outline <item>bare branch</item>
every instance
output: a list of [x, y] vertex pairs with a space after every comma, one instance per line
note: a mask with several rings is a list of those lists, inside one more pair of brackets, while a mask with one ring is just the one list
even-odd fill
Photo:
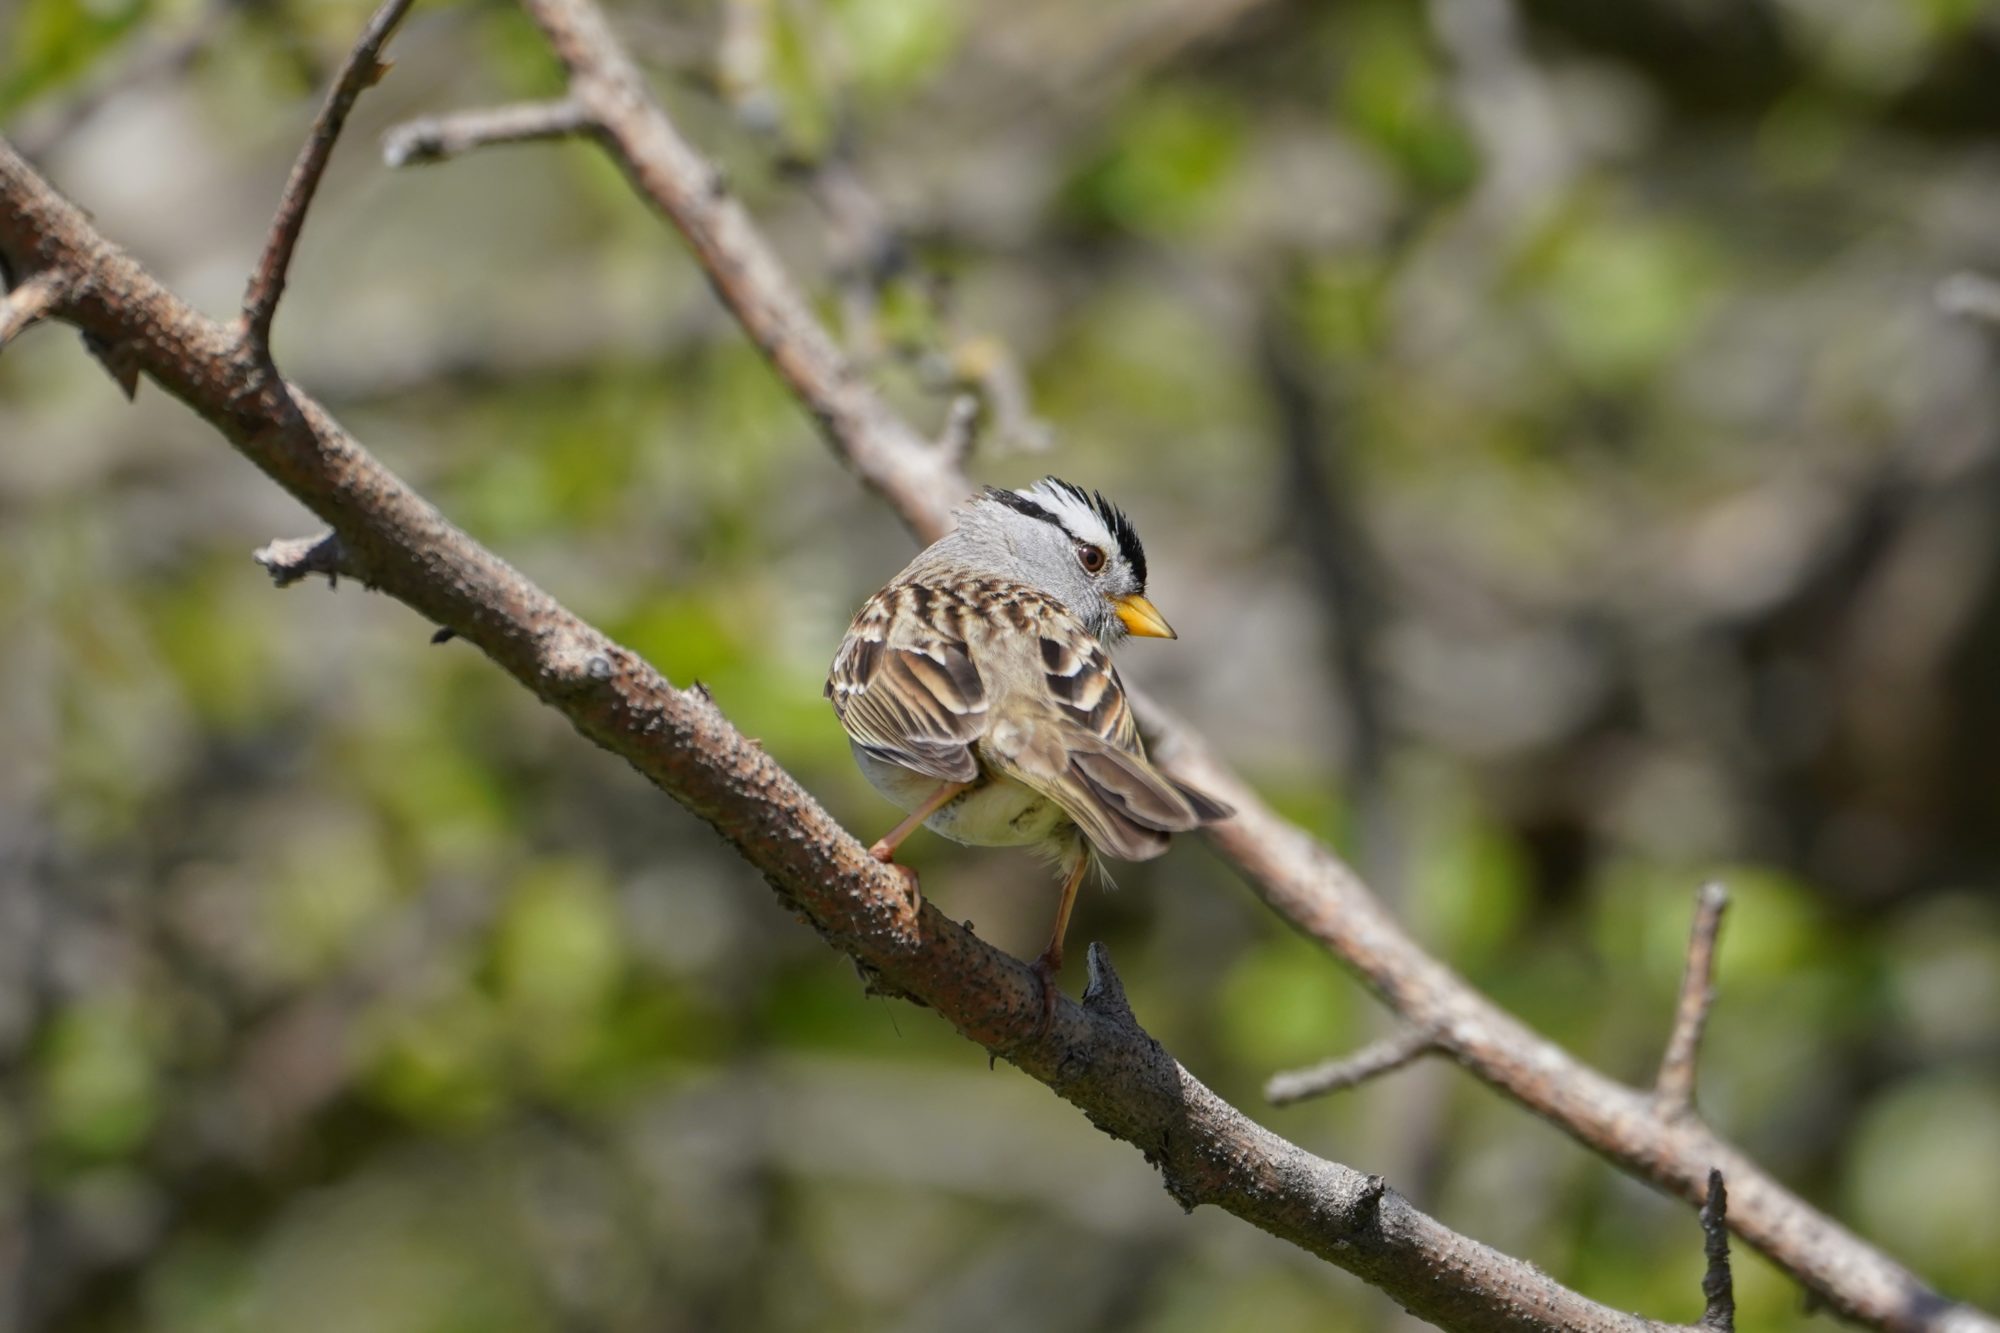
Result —
[[[640, 657], [605, 637], [447, 520], [364, 449], [313, 399], [242, 358], [234, 334], [193, 310], [93, 230], [87, 220], [0, 140], [0, 252], [33, 251], [75, 277], [81, 294], [64, 316], [108, 341], [130, 346], [143, 369], [330, 525], [342, 549], [386, 593], [465, 638], [590, 737], [716, 828], [795, 911], [871, 973], [877, 987], [933, 1007], [965, 1035], [1056, 1090], [1105, 1130], [1140, 1147], [1184, 1207], [1212, 1203], [1359, 1275], [1442, 1327], [1500, 1333], [1665, 1333], [1670, 1327], [1598, 1306], [1523, 1263], [1449, 1231], [1371, 1177], [1314, 1156], [1257, 1126], [1202, 1085], [1137, 1025], [1103, 950], [1094, 950], [1089, 1006], [1063, 1001], [1044, 1030], [1041, 982], [1031, 970], [926, 905], [913, 906], [901, 875], [870, 857], [767, 752], [733, 728], [702, 689], [676, 689]], [[309, 561], [328, 541], [271, 553], [272, 565]]]
[[1671, 1118], [1692, 1113], [1699, 1046], [1714, 997], [1713, 974], [1715, 952], [1720, 923], [1729, 901], [1723, 885], [1711, 881], [1699, 890], [1684, 971], [1672, 1029], [1655, 1084], [1655, 1101], [1662, 1114]]
[[1266, 1084], [1264, 1097], [1274, 1105], [1285, 1105], [1351, 1088], [1371, 1079], [1401, 1068], [1438, 1049], [1435, 1037], [1419, 1029], [1406, 1028], [1376, 1041], [1350, 1056], [1328, 1061], [1310, 1068], [1274, 1075]]
[[246, 344], [260, 356], [268, 356], [270, 330], [305, 217], [344, 123], [361, 93], [381, 79], [389, 67], [378, 55], [411, 5], [412, 0], [385, 0], [368, 24], [340, 70], [284, 188], [262, 254], [246, 287], [240, 324]]
[[579, 104], [566, 98], [552, 101], [523, 103], [412, 120], [393, 127], [383, 137], [384, 164], [396, 168], [440, 162], [485, 146], [561, 139], [589, 132], [595, 123]]
[[17, 335], [52, 312], [64, 296], [64, 284], [61, 274], [43, 270], [30, 276], [0, 297], [0, 350]]
[[1902, 1266], [1797, 1197], [1756, 1163], [1693, 1117], [1663, 1116], [1649, 1094], [1610, 1079], [1539, 1036], [1422, 950], [1344, 864], [1308, 834], [1276, 814], [1177, 717], [1150, 699], [1137, 701], [1154, 756], [1172, 775], [1235, 807], [1236, 817], [1204, 831], [1219, 854], [1239, 867], [1258, 896], [1306, 935], [1322, 943], [1404, 1020], [1437, 1033], [1440, 1050], [1473, 1074], [1640, 1178], [1697, 1205], [1704, 1197], [1707, 1170], [1720, 1166], [1737, 1191], [1731, 1229], [1846, 1317], [1897, 1333], [2000, 1333], [2000, 1320], [1942, 1298]]
[[855, 373], [738, 201], [729, 194], [722, 174], [678, 134], [594, 6], [576, 0], [525, 0], [527, 8], [570, 73], [571, 94], [602, 126], [604, 144], [638, 190], [681, 232], [722, 299], [843, 459], [889, 496], [905, 523], [929, 540], [947, 530], [950, 509], [971, 490], [960, 473]]
[[282, 588], [313, 575], [324, 575], [332, 587], [342, 575], [366, 582], [337, 533], [330, 532], [317, 537], [276, 539], [254, 553], [253, 557], [271, 576], [275, 585]]
[[1735, 1312], [1727, 1220], [1727, 1198], [1722, 1171], [1712, 1168], [1708, 1175], [1706, 1199], [1700, 1210], [1699, 1216], [1704, 1235], [1705, 1270], [1702, 1285], [1705, 1302], [1704, 1314], [1698, 1326], [1709, 1333], [1734, 1333]]

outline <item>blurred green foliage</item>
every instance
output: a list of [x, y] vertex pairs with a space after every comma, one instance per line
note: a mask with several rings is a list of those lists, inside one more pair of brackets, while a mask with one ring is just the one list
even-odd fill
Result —
[[[1939, 276], [1995, 264], [1991, 4], [1838, 2], [1742, 14], [1652, 3], [1587, 15], [1569, 4], [976, 6], [939, 0], [748, 1], [612, 14], [667, 100], [841, 325], [869, 310], [881, 354], [863, 367], [921, 422], [943, 419], [935, 363], [984, 338], [1009, 348], [1060, 445], [1044, 458], [981, 442], [982, 481], [1060, 473], [1113, 493], [1140, 518], [1179, 644], [1132, 646], [1120, 668], [1193, 716], [1280, 808], [1351, 855], [1434, 952], [1551, 1038], [1621, 1079], [1650, 1079], [1677, 984], [1695, 885], [1719, 876], [1733, 892], [1700, 1097], [1709, 1117], [1787, 1182], [1956, 1296], [2000, 1304], [2000, 934], [1982, 713], [1996, 411], [1988, 348], [1929, 303]], [[1359, 1284], [1219, 1216], [1183, 1217], [1137, 1158], [910, 1006], [876, 999], [714, 839], [475, 656], [362, 589], [271, 591], [244, 553], [302, 517], [150, 384], [129, 410], [67, 337], [35, 331], [0, 366], [0, 741], [0, 1045], [2, 1329], [1390, 1328], [1400, 1317]], [[422, 5], [334, 163], [279, 323], [280, 362], [455, 519], [680, 682], [696, 681], [855, 830], [887, 823], [819, 694], [825, 663], [853, 607], [908, 555], [618, 173], [585, 147], [507, 150], [387, 178], [367, 146], [398, 118], [559, 91], [555, 61], [511, 6]], [[119, 240], [212, 310], [229, 309], [319, 85], [367, 13], [361, 0], [219, 6], [24, 0], [0, 13], [0, 121]], [[1701, 1261], [1693, 1218], [1452, 1071], [1421, 1066], [1339, 1099], [1265, 1114], [1281, 1134], [1393, 1181], [1443, 1218], [1605, 1301], [1667, 1320], [1693, 1318]], [[1383, 1022], [1364, 993], [1191, 845], [1087, 894], [1073, 936], [1112, 948], [1142, 1020], [1204, 1080], [1252, 1107], [1266, 1075], [1365, 1043]], [[912, 842], [928, 896], [1018, 954], [1038, 948], [1053, 890], [1029, 858]], [[1282, 341], [1322, 414], [1311, 449], [1351, 513], [1361, 601], [1324, 586], [1302, 552], [1338, 507], [1298, 480], [1265, 341]], [[900, 233], [869, 292], [828, 245], [823, 164], [852, 167]], [[1784, 1276], [1738, 1248], [1743, 1327], [1829, 1329]], [[1353, 634], [1383, 679], [1371, 706], [1340, 663]], [[194, 37], [191, 64], [127, 79], [149, 52]], [[1354, 737], [1368, 707], [1388, 736], [1372, 774]]]

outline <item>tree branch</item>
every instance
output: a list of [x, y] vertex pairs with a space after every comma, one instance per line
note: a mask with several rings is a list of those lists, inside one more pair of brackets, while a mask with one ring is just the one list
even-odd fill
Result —
[[44, 271], [32, 274], [15, 287], [0, 295], [0, 348], [4, 348], [14, 337], [52, 312], [63, 297], [65, 285], [60, 274]]
[[1422, 1030], [1411, 1028], [1393, 1033], [1374, 1042], [1350, 1056], [1333, 1060], [1305, 1069], [1275, 1075], [1266, 1084], [1264, 1097], [1274, 1105], [1285, 1105], [1347, 1089], [1400, 1068], [1438, 1049], [1436, 1038]]
[[591, 131], [596, 123], [580, 105], [568, 98], [551, 101], [524, 103], [413, 120], [393, 127], [383, 138], [383, 159], [391, 169], [440, 162], [472, 150], [491, 145], [543, 141], [570, 137]]
[[677, 690], [642, 659], [604, 636], [454, 525], [378, 462], [313, 399], [243, 359], [234, 332], [198, 314], [97, 233], [82, 215], [0, 140], [0, 253], [31, 256], [75, 278], [79, 295], [63, 316], [108, 342], [127, 347], [138, 365], [331, 526], [345, 558], [332, 557], [328, 540], [266, 553], [274, 571], [312, 563], [363, 569], [378, 588], [471, 642], [584, 733], [713, 826], [822, 937], [873, 973], [878, 988], [928, 1004], [970, 1038], [1051, 1087], [1108, 1132], [1139, 1146], [1182, 1205], [1214, 1204], [1361, 1276], [1444, 1328], [1548, 1333], [1570, 1330], [1664, 1333], [1669, 1327], [1595, 1305], [1525, 1264], [1449, 1231], [1370, 1177], [1313, 1156], [1255, 1124], [1214, 1095], [1136, 1024], [1105, 951], [1094, 949], [1087, 1006], [1063, 1001], [1043, 1033], [1041, 984], [1031, 970], [925, 904], [913, 908], [901, 875], [871, 858], [764, 750], [734, 729], [702, 689]]
[[1605, 1077], [1527, 1028], [1418, 946], [1342, 862], [1308, 834], [1280, 818], [1179, 719], [1150, 700], [1142, 705], [1156, 758], [1175, 776], [1234, 806], [1238, 817], [1205, 831], [1216, 851], [1241, 869], [1260, 898], [1335, 955], [1404, 1020], [1437, 1033], [1439, 1049], [1481, 1079], [1636, 1176], [1698, 1205], [1710, 1167], [1720, 1167], [1732, 1184], [1731, 1229], [1840, 1312], [1862, 1323], [1897, 1333], [2000, 1333], [2000, 1320], [1939, 1296], [1907, 1270], [1804, 1202], [1695, 1117], [1664, 1117], [1649, 1095]]
[[[1101, 998], [1082, 1010], [1065, 1003], [1044, 1039], [1016, 1045], [1031, 1028], [1040, 992], [1025, 969], [927, 908], [912, 918], [900, 881], [875, 863], [697, 691], [676, 691], [644, 663], [572, 616], [387, 473], [314, 402], [288, 384], [244, 370], [237, 335], [190, 310], [112, 246], [0, 141], [0, 250], [22, 270], [55, 269], [80, 281], [62, 316], [130, 357], [329, 523], [384, 590], [474, 643], [579, 727], [717, 827], [830, 941], [1081, 1107], [1101, 1126], [1142, 1146], [1183, 1202], [1214, 1202], [1376, 1282], [1426, 1315], [1454, 1327], [1641, 1327], [1447, 1231], [1371, 1181], [1284, 1143], [1222, 1104]], [[1139, 699], [1157, 757], [1180, 777], [1234, 803], [1240, 814], [1209, 834], [1269, 905], [1330, 949], [1402, 1016], [1436, 1033], [1440, 1050], [1635, 1174], [1685, 1197], [1699, 1198], [1707, 1164], [1720, 1163], [1739, 1188], [1734, 1228], [1838, 1310], [1882, 1329], [1996, 1333], [2000, 1321], [1937, 1296], [1902, 1268], [1799, 1201], [1690, 1116], [1667, 1120], [1644, 1095], [1598, 1075], [1520, 1025], [1415, 946], [1333, 854], [1278, 817], [1168, 712]], [[637, 188], [682, 231], [719, 292], [840, 455], [927, 540], [969, 488], [962, 474], [854, 375], [715, 171], [676, 134], [587, 0], [528, 0], [571, 74], [572, 90]], [[1418, 1270], [1451, 1277], [1409, 1285]]]
[[1729, 898], [1721, 883], [1710, 882], [1699, 891], [1673, 1026], [1655, 1084], [1655, 1103], [1664, 1117], [1678, 1118], [1692, 1113], [1699, 1046], [1714, 998], [1713, 971], [1718, 932]]
[[842, 459], [886, 496], [907, 525], [928, 541], [947, 530], [951, 507], [971, 492], [962, 473], [879, 397], [854, 371], [726, 184], [723, 174], [683, 139], [661, 110], [595, 6], [575, 0], [526, 0], [526, 6], [570, 74], [570, 94], [602, 128], [601, 137], [636, 189], [680, 231], [724, 302]]
[[[1237, 817], [1204, 830], [1213, 847], [1240, 870], [1263, 902], [1326, 947], [1411, 1026], [1436, 1033], [1439, 1049], [1480, 1078], [1636, 1176], [1698, 1204], [1710, 1166], [1720, 1165], [1738, 1190], [1731, 1226], [1840, 1314], [1893, 1333], [2000, 1333], [2000, 1320], [1939, 1296], [1909, 1271], [1814, 1209], [1691, 1116], [1666, 1118], [1646, 1096], [1585, 1066], [1514, 1019], [1417, 946], [1334, 853], [1275, 813], [1183, 723], [1147, 697], [1132, 696], [1156, 759], [1178, 778], [1235, 806]], [[589, 0], [522, 0], [570, 74], [571, 94], [598, 119], [601, 142], [641, 194], [681, 232], [721, 298], [843, 459], [927, 543], [946, 531], [951, 508], [973, 489], [962, 472], [859, 380], [714, 167], [680, 137]]]
[[297, 159], [282, 194], [263, 251], [247, 285], [243, 302], [241, 326], [245, 342], [259, 357], [268, 357], [270, 330], [305, 217], [336, 142], [360, 93], [380, 80], [390, 66], [378, 57], [413, 0], [384, 0], [345, 61]]

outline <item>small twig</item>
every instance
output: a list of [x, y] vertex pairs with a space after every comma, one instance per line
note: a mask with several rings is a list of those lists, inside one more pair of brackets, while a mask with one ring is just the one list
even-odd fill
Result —
[[1346, 1089], [1400, 1068], [1437, 1049], [1435, 1037], [1423, 1029], [1410, 1027], [1382, 1038], [1350, 1056], [1332, 1060], [1310, 1068], [1275, 1075], [1266, 1083], [1265, 1096], [1273, 1105], [1284, 1105]]
[[0, 348], [4, 348], [13, 338], [49, 313], [64, 297], [64, 283], [58, 274], [47, 270], [31, 275], [14, 288], [0, 295]]
[[1992, 326], [2000, 326], [2000, 280], [1975, 272], [1963, 271], [1948, 276], [1938, 284], [1933, 298], [1944, 313], [1974, 320]]
[[953, 399], [937, 441], [937, 447], [953, 464], [961, 464], [969, 454], [974, 444], [982, 415], [981, 404], [977, 396], [969, 393], [962, 393]]
[[1698, 1327], [1713, 1333], [1734, 1333], [1735, 1310], [1727, 1222], [1727, 1198], [1722, 1172], [1712, 1167], [1709, 1171], [1707, 1197], [1698, 1214], [1704, 1233], [1705, 1270], [1702, 1285], [1705, 1301], [1704, 1313]]
[[305, 217], [333, 149], [348, 116], [362, 92], [380, 80], [389, 67], [378, 55], [411, 5], [412, 0], [387, 0], [374, 15], [343, 65], [299, 155], [282, 194], [262, 254], [245, 289], [241, 324], [242, 337], [258, 355], [268, 355], [270, 330]]
[[393, 127], [383, 137], [384, 164], [396, 168], [440, 162], [484, 146], [561, 139], [589, 132], [596, 123], [576, 101], [566, 98], [552, 101], [523, 103], [416, 119]]
[[1654, 1097], [1661, 1114], [1670, 1118], [1688, 1114], [1693, 1106], [1699, 1046], [1714, 997], [1713, 976], [1715, 949], [1721, 920], [1728, 903], [1728, 894], [1720, 883], [1710, 882], [1699, 891], [1674, 1022], [1655, 1084]]
[[319, 536], [274, 540], [255, 552], [253, 557], [270, 575], [275, 585], [282, 588], [313, 575], [324, 575], [333, 587], [342, 575], [366, 582], [345, 545], [336, 533], [329, 532]]

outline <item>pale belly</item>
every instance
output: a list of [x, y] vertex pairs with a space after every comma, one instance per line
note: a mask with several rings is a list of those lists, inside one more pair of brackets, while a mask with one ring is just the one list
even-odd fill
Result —
[[[1055, 802], [1020, 784], [1007, 779], [992, 778], [969, 790], [925, 820], [925, 827], [953, 841], [978, 846], [1021, 846], [1046, 843], [1073, 823]], [[872, 785], [902, 810], [912, 811], [940, 787], [937, 780], [879, 760], [853, 745], [856, 761]]]

